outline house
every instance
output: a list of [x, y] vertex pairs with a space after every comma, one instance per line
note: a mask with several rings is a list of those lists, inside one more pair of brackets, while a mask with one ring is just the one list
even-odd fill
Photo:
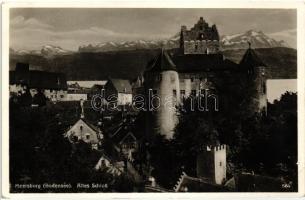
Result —
[[105, 171], [113, 175], [119, 176], [120, 175], [124, 172], [124, 163], [122, 162], [115, 162], [113, 161], [107, 156], [103, 153], [100, 158], [96, 164], [94, 168], [97, 171]]
[[129, 80], [121, 79], [116, 79], [110, 78], [107, 82], [105, 86], [105, 92], [106, 100], [109, 102], [114, 102], [118, 105], [125, 105], [132, 104], [132, 88], [130, 83]]
[[138, 144], [139, 146], [137, 139], [132, 131], [129, 126], [130, 125], [125, 124], [121, 124], [114, 133], [110, 135], [110, 138], [114, 143], [119, 150], [128, 160], [133, 161], [134, 159], [134, 155], [133, 155], [138, 149]]
[[101, 94], [101, 91], [104, 87], [107, 82], [106, 80], [80, 81], [76, 80], [74, 81], [67, 81], [68, 85], [68, 92], [66, 100], [69, 101], [70, 101], [91, 100], [93, 95], [97, 94]]
[[90, 89], [88, 96], [88, 99], [92, 99], [95, 95], [100, 95], [101, 98], [104, 94], [103, 93], [104, 88], [105, 90], [105, 85], [99, 84], [94, 84]]
[[83, 88], [76, 90], [72, 90], [68, 89], [67, 95], [65, 100], [68, 101], [79, 101], [84, 100], [84, 101], [88, 100], [88, 97], [89, 89], [84, 89]]
[[46, 71], [32, 70], [29, 69], [29, 63], [17, 63], [14, 71], [9, 71], [10, 92], [11, 96], [13, 94], [23, 93], [28, 90], [33, 98], [37, 93], [41, 93], [48, 99], [52, 101], [61, 101], [66, 99], [67, 93], [67, 83], [65, 74], [61, 73], [49, 72]]
[[65, 136], [66, 137], [71, 141], [69, 142], [76, 142], [80, 140], [84, 141], [86, 143], [91, 144], [92, 149], [98, 149], [98, 147], [101, 143], [102, 138], [103, 140], [103, 135], [100, 129], [92, 124], [86, 120], [84, 114], [83, 101], [81, 101], [81, 110], [82, 108], [80, 119], [78, 119], [76, 123], [75, 123], [66, 131]]
[[107, 82], [107, 80], [81, 80], [83, 81], [79, 80], [69, 80], [71, 81], [67, 81], [67, 83], [70, 87], [76, 84], [80, 87], [78, 88], [84, 88], [89, 89], [93, 87], [95, 85], [102, 85], [104, 86]]

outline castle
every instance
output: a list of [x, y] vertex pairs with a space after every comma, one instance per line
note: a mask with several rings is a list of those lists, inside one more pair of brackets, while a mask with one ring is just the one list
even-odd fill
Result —
[[[253, 112], [261, 112], [266, 111], [267, 104], [266, 91], [265, 66], [253, 50], [250, 45], [239, 64], [225, 58], [220, 50], [219, 43], [219, 35], [216, 25], [208, 26], [210, 25], [201, 18], [189, 31], [186, 26], [181, 26], [180, 39], [180, 49], [176, 52], [171, 54], [162, 49], [156, 58], [149, 62], [144, 73], [144, 89], [147, 96], [152, 94], [154, 100], [160, 100], [154, 105], [158, 107], [152, 114], [153, 132], [157, 132], [169, 138], [173, 138], [174, 129], [178, 121], [177, 106], [181, 105], [182, 99], [192, 96], [196, 97], [208, 90], [212, 91], [215, 90], [215, 78], [224, 72], [233, 75], [246, 77], [255, 83], [254, 97], [251, 104], [253, 108]], [[217, 98], [212, 95], [210, 96], [215, 102], [215, 106], [217, 103]]]

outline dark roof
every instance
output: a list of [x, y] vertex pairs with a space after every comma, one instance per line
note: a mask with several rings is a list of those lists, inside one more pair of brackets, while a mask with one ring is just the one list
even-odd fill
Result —
[[174, 189], [177, 192], [221, 192], [230, 191], [230, 188], [228, 188], [222, 185], [218, 185], [211, 183], [199, 178], [191, 177], [183, 173], [179, 180]]
[[253, 49], [249, 48], [248, 48], [243, 57], [240, 63], [241, 66], [250, 67], [266, 66], [260, 59], [257, 55]]
[[156, 57], [152, 63], [152, 65], [148, 66], [147, 72], [148, 71], [156, 71], [158, 72], [172, 70], [177, 71], [176, 66], [167, 52], [162, 49], [158, 56]]
[[65, 74], [61, 73], [48, 72], [44, 71], [32, 70], [30, 71], [10, 71], [10, 84], [25, 84], [29, 86], [30, 88], [45, 89], [67, 89], [67, 83]]
[[203, 72], [217, 71], [220, 70], [234, 70], [238, 68], [238, 64], [234, 63], [234, 62], [224, 58], [222, 54], [193, 54], [179, 55], [180, 54], [173, 56], [173, 60], [177, 67], [178, 72], [181, 73]]
[[123, 93], [130, 93], [131, 95], [132, 91], [132, 88], [130, 83], [129, 80], [121, 79], [116, 79], [110, 78], [107, 83], [108, 85], [108, 82], [110, 82], [111, 82], [118, 92]]
[[137, 139], [133, 132], [133, 127], [130, 125], [126, 123], [122, 122], [114, 129], [113, 128], [111, 133], [110, 131], [110, 137], [113, 142], [117, 144], [120, 144], [123, 139], [125, 139], [128, 134], [131, 134], [131, 137], [135, 137], [133, 138]]

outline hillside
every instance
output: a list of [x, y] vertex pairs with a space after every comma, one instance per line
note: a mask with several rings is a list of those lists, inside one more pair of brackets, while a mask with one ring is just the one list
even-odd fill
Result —
[[[145, 69], [146, 63], [157, 54], [158, 50], [151, 50], [145, 49], [143, 50], [117, 51], [115, 52], [99, 52], [93, 53], [79, 52], [67, 55], [60, 55], [49, 58], [39, 55], [32, 54], [18, 55], [12, 53], [10, 57], [10, 70], [15, 69], [16, 62], [29, 62], [31, 69], [62, 72], [67, 74], [68, 80], [90, 80], [105, 79], [110, 76], [116, 78], [134, 79], [141, 72]], [[283, 47], [278, 47], [274, 48], [268, 48], [256, 49], [256, 51], [259, 56], [268, 67], [267, 72], [268, 78], [296, 78], [297, 70], [296, 50]], [[238, 64], [246, 49], [239, 49], [237, 50], [227, 50], [223, 52], [226, 58], [230, 59]]]

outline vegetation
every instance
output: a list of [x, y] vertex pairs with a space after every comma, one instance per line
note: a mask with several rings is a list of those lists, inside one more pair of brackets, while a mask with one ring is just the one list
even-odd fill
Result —
[[185, 171], [188, 175], [196, 176], [196, 157], [198, 152], [202, 146], [210, 145], [225, 144], [229, 146], [227, 158], [227, 170], [229, 177], [238, 172], [253, 172], [257, 174], [276, 177], [281, 177], [287, 182], [292, 181], [292, 190], [297, 191], [297, 95], [294, 93], [288, 93], [283, 94], [280, 100], [268, 105], [268, 116], [262, 116], [257, 113], [251, 114], [237, 110], [229, 116], [227, 112], [194, 112], [190, 110], [186, 104], [180, 117], [180, 122], [176, 128], [176, 132], [172, 140], [167, 140], [162, 137], [157, 137], [155, 143], [151, 149], [151, 157], [154, 170], [154, 174], [158, 182], [168, 189], [173, 187], [182, 171]]
[[[120, 176], [115, 176], [105, 171], [96, 171], [94, 167], [101, 155], [98, 151], [91, 150], [91, 146], [83, 142], [76, 144], [71, 144], [63, 135], [70, 123], [73, 119], [74, 115], [69, 115], [70, 110], [60, 105], [47, 103], [47, 106], [36, 107], [32, 107], [20, 105], [18, 99], [12, 98], [10, 101], [10, 137], [9, 152], [11, 192], [105, 192], [112, 192], [110, 191], [122, 192], [133, 191], [134, 184], [129, 177], [124, 175]], [[26, 184], [24, 183], [35, 184], [70, 184], [72, 188], [64, 189], [54, 189], [50, 188], [40, 189], [19, 189], [13, 186], [16, 184]], [[88, 184], [100, 184], [102, 187], [95, 188], [77, 187], [77, 183]]]

